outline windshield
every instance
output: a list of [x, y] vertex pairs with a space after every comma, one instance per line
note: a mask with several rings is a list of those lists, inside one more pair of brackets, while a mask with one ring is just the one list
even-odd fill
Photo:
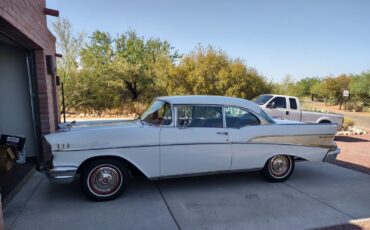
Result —
[[260, 105], [263, 105], [264, 104], [274, 96], [271, 95], [261, 95], [253, 99], [252, 100], [252, 101]]
[[166, 102], [162, 101], [154, 101], [146, 110], [142, 115], [140, 118], [141, 120], [150, 124], [157, 125], [170, 125], [172, 122], [172, 113], [170, 104]]

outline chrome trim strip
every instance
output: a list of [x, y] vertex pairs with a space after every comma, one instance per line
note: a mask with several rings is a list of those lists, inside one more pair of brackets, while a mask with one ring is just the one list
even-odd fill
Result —
[[335, 146], [336, 148], [336, 145], [329, 145], [311, 144], [299, 144], [287, 143], [283, 143], [265, 142], [246, 142], [248, 143], [240, 142], [235, 142], [232, 144], [252, 144], [275, 145], [286, 145], [293, 146], [310, 147], [317, 147], [322, 148], [331, 149]]
[[265, 143], [286, 144], [298, 145], [309, 146], [315, 146], [327, 148], [331, 148], [333, 145], [334, 134], [317, 134], [313, 135], [309, 134], [307, 135], [276, 135], [260, 136], [249, 139], [247, 142], [256, 143], [261, 143], [261, 144]]
[[235, 169], [216, 171], [212, 171], [195, 173], [191, 173], [172, 175], [167, 176], [149, 177], [150, 180], [160, 180], [165, 179], [180, 178], [198, 176], [204, 176], [222, 174], [229, 174], [236, 173], [253, 171], [257, 171], [261, 169], [262, 168], [253, 168], [249, 169]]
[[283, 143], [263, 142], [203, 142], [201, 143], [175, 143], [171, 144], [153, 145], [141, 145], [133, 146], [135, 145], [129, 146], [122, 146], [108, 147], [94, 148], [76, 149], [72, 149], [56, 150], [53, 152], [64, 152], [83, 151], [94, 150], [115, 149], [138, 148], [157, 147], [161, 147], [161, 146], [165, 147], [170, 146], [179, 146], [184, 145], [182, 146], [193, 145], [211, 145], [232, 144], [254, 144], [275, 145], [289, 145], [293, 146], [312, 147], [318, 147], [332, 149], [334, 145], [314, 145], [316, 144], [309, 145], [299, 144]]
[[220, 144], [230, 144], [230, 142], [209, 142], [205, 143], [205, 142], [203, 143], [178, 143], [170, 144], [158, 145], [160, 144], [154, 145], [140, 145], [122, 146], [108, 147], [94, 148], [76, 149], [70, 149], [56, 150], [53, 152], [61, 152], [78, 151], [95, 150], [112, 149], [131, 148], [141, 148], [152, 147], [169, 146], [188, 145], [201, 145]]

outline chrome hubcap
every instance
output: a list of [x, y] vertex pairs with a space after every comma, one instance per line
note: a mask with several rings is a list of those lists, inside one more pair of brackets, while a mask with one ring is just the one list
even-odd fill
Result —
[[92, 170], [89, 176], [88, 184], [90, 189], [96, 194], [99, 195], [109, 195], [115, 192], [121, 187], [122, 183], [122, 175], [119, 169], [113, 165], [101, 165]]
[[291, 164], [291, 160], [289, 157], [285, 156], [276, 156], [272, 158], [271, 159], [269, 163], [269, 169], [271, 174], [276, 177], [282, 177], [289, 173]]

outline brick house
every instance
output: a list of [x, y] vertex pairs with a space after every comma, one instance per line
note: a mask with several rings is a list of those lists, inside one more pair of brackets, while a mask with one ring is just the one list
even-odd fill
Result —
[[56, 39], [47, 28], [47, 15], [58, 16], [58, 11], [47, 9], [45, 0], [0, 0], [0, 107], [0, 134], [21, 135], [26, 137], [25, 150], [27, 157], [36, 157], [38, 161], [42, 161], [44, 157], [42, 143], [42, 135], [55, 131], [59, 118], [56, 76], [55, 58], [56, 52], [55, 45]]

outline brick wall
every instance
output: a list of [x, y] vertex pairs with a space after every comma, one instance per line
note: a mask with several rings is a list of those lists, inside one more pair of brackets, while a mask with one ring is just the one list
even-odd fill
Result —
[[45, 0], [0, 0], [0, 16], [9, 26], [5, 26], [4, 23], [0, 25], [0, 29], [24, 46], [34, 51], [35, 57], [35, 67], [39, 97], [41, 128], [41, 132], [44, 134], [49, 133], [55, 130], [56, 124], [59, 120], [59, 115], [58, 106], [54, 105], [57, 103], [56, 95], [55, 76], [51, 76], [47, 74], [45, 55], [51, 55], [55, 56], [55, 38], [47, 28], [47, 18], [44, 12], [44, 8], [46, 7]]

